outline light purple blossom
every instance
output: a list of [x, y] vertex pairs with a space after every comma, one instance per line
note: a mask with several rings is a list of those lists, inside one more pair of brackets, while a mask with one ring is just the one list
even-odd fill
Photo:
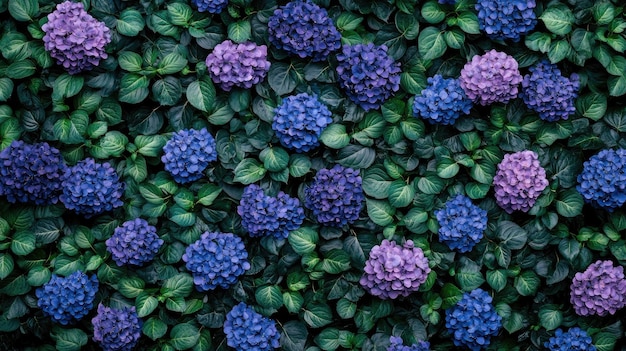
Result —
[[587, 316], [592, 315], [605, 316], [609, 314], [613, 315], [619, 310], [626, 306], [626, 281], [622, 266], [614, 266], [612, 261], [605, 261], [599, 260], [592, 264], [583, 272], [577, 272], [572, 280], [570, 288], [570, 300], [576, 313], [581, 316]]
[[461, 72], [460, 80], [461, 86], [469, 98], [475, 102], [484, 106], [489, 105], [495, 102], [505, 103], [517, 97], [519, 90], [519, 85], [523, 79], [519, 71], [517, 62], [513, 57], [502, 52], [499, 52], [494, 49], [482, 55], [475, 55], [470, 62], [466, 63]]
[[497, 171], [493, 181], [495, 191], [496, 203], [508, 213], [518, 210], [524, 212], [528, 212], [542, 192], [547, 187], [549, 183], [547, 179], [545, 170], [539, 163], [538, 156], [534, 151], [526, 150], [510, 154], [506, 154], [503, 159], [497, 167]]
[[267, 46], [263, 45], [258, 45], [253, 42], [235, 43], [229, 40], [225, 40], [214, 48], [213, 52], [208, 55], [205, 62], [213, 82], [217, 84], [225, 91], [229, 91], [235, 86], [247, 89], [262, 81], [265, 77], [270, 67], [270, 63], [267, 59]]

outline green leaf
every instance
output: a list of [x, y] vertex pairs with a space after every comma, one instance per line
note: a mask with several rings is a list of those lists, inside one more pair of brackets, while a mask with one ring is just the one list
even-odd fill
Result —
[[439, 29], [435, 27], [427, 27], [419, 34], [418, 43], [418, 48], [419, 52], [423, 59], [428, 60], [432, 60], [441, 57], [445, 52], [447, 47], [444, 36], [443, 32]]
[[480, 270], [480, 266], [470, 260], [463, 257], [459, 260], [460, 266], [456, 273], [455, 278], [461, 288], [465, 291], [470, 291], [475, 289], [479, 287], [486, 281], [482, 274]]
[[439, 159], [437, 165], [437, 174], [440, 178], [447, 179], [452, 178], [460, 171], [460, 166], [450, 157], [444, 157]]
[[59, 327], [54, 327], [51, 332], [50, 335], [55, 342], [56, 350], [61, 351], [79, 351], [87, 344], [88, 340], [87, 334], [83, 331], [75, 328], [67, 329]]
[[232, 40], [233, 42], [238, 43], [242, 43], [250, 39], [252, 30], [250, 22], [247, 20], [242, 20], [240, 21], [233, 22], [228, 25], [227, 32], [228, 38]]
[[172, 3], [167, 5], [167, 10], [171, 24], [184, 27], [188, 26], [191, 19], [193, 15], [193, 10], [189, 5], [182, 3]]
[[279, 95], [285, 95], [291, 93], [296, 87], [298, 83], [294, 76], [295, 72], [295, 68], [291, 65], [286, 63], [278, 62], [274, 62], [270, 67], [268, 74], [268, 81], [271, 88]]
[[187, 64], [187, 59], [178, 53], [177, 52], [173, 52], [168, 54], [162, 58], [157, 69], [157, 73], [162, 75], [173, 74], [181, 71]]
[[299, 312], [302, 307], [304, 303], [304, 299], [299, 291], [289, 291], [283, 293], [283, 303], [289, 312], [294, 314]]
[[311, 170], [312, 163], [309, 157], [305, 155], [297, 154], [291, 154], [289, 162], [289, 174], [294, 177], [301, 177], [307, 174]]
[[218, 186], [210, 183], [205, 185], [198, 191], [198, 203], [199, 203], [205, 206], [210, 206], [221, 192], [223, 190]]
[[301, 227], [298, 229], [294, 230], [289, 233], [288, 240], [290, 244], [294, 251], [300, 255], [304, 255], [313, 252], [315, 249], [319, 240], [319, 236], [316, 230], [312, 228], [308, 227]]
[[[27, 281], [29, 285], [33, 287], [37, 287], [41, 286], [49, 281], [51, 277], [51, 271], [46, 267], [37, 266], [31, 269], [28, 273]], [[1, 266], [0, 269], [1, 271]]]
[[151, 340], [155, 341], [162, 338], [166, 333], [168, 328], [166, 323], [155, 317], [151, 317], [143, 324], [142, 329], [143, 334], [150, 338]]
[[421, 10], [421, 14], [425, 21], [431, 24], [437, 24], [445, 19], [445, 12], [441, 8], [440, 4], [436, 1], [428, 1], [422, 6]]
[[560, 4], [546, 8], [544, 11], [539, 17], [544, 23], [547, 29], [551, 32], [558, 35], [566, 35], [572, 31], [572, 25], [575, 20], [574, 16], [571, 11], [567, 6]]
[[523, 296], [530, 296], [535, 295], [540, 285], [540, 278], [532, 271], [524, 271], [514, 279], [514, 286], [518, 293]]
[[190, 104], [194, 107], [204, 112], [208, 112], [215, 107], [215, 102], [216, 92], [212, 82], [209, 78], [205, 76], [197, 80], [192, 82], [187, 88], [186, 93], [187, 98]]
[[134, 144], [137, 148], [137, 152], [144, 156], [149, 157], [157, 157], [161, 152], [163, 148], [167, 141], [167, 139], [160, 135], [152, 135], [148, 136], [142, 135], [138, 135], [134, 140]]
[[370, 219], [376, 224], [383, 227], [388, 225], [392, 223], [394, 219], [393, 216], [395, 213], [396, 209], [390, 205], [388, 201], [376, 200], [366, 198], [366, 202], [367, 212]]
[[126, 163], [125, 174], [131, 177], [135, 182], [139, 183], [146, 179], [148, 175], [147, 165], [146, 161], [144, 157], [140, 155], [134, 155], [131, 157], [126, 159]]
[[609, 92], [610, 96], [616, 96], [614, 97], [621, 96], [625, 94], [626, 94], [626, 75], [622, 75], [617, 77], [613, 76], [610, 76], [607, 81], [607, 84], [609, 88]]
[[15, 79], [23, 79], [33, 75], [36, 72], [37, 68], [34, 62], [29, 59], [17, 61], [10, 64], [6, 69], [5, 73], [8, 78]]
[[255, 159], [250, 158], [246, 158], [241, 161], [237, 166], [234, 171], [235, 175], [234, 181], [239, 182], [245, 185], [251, 184], [256, 182], [264, 177], [267, 170]]
[[395, 16], [395, 24], [398, 31], [402, 36], [408, 40], [412, 40], [417, 38], [419, 29], [419, 24], [417, 20], [413, 15], [400, 12], [397, 12]]
[[507, 281], [507, 274], [505, 270], [499, 269], [497, 270], [491, 270], [487, 271], [486, 276], [487, 283], [497, 292], [501, 291], [506, 287]]
[[593, 15], [597, 25], [605, 25], [610, 23], [614, 20], [615, 16], [615, 7], [609, 2], [597, 2], [593, 7]]
[[11, 96], [13, 91], [14, 85], [13, 81], [11, 79], [7, 78], [0, 78], [0, 101], [7, 101]]
[[120, 67], [124, 70], [131, 72], [138, 72], [142, 70], [142, 64], [143, 60], [140, 55], [134, 52], [128, 51], [123, 51], [118, 54], [118, 63]]
[[137, 312], [138, 317], [146, 317], [156, 309], [158, 305], [158, 301], [155, 297], [148, 294], [144, 292], [137, 297], [135, 301], [135, 305]]
[[320, 137], [320, 141], [325, 145], [331, 148], [336, 149], [341, 149], [345, 147], [349, 144], [350, 140], [350, 136], [346, 133], [346, 129], [345, 125], [341, 124], [331, 124], [325, 128]]
[[572, 238], [564, 238], [559, 242], [558, 247], [559, 251], [563, 257], [567, 259], [569, 262], [574, 263], [580, 252], [583, 246], [576, 240]]
[[142, 75], [135, 73], [128, 73], [123, 75], [120, 84], [120, 89], [118, 95], [118, 101], [125, 102], [131, 104], [136, 104], [144, 100], [148, 96], [149, 92], [148, 85], [149, 87], [149, 79]]
[[534, 51], [538, 51], [542, 53], [547, 53], [550, 47], [552, 40], [551, 35], [547, 33], [535, 32], [525, 37], [525, 45], [530, 49]]
[[280, 147], [270, 147], [261, 151], [259, 155], [260, 159], [263, 163], [264, 168], [272, 172], [278, 172], [283, 170], [287, 168], [289, 161], [289, 155], [287, 151]]
[[136, 10], [131, 8], [127, 8], [121, 12], [120, 16], [116, 23], [117, 31], [121, 34], [130, 37], [138, 35], [143, 29], [145, 25], [144, 19], [140, 12]]
[[124, 296], [128, 298], [135, 298], [141, 294], [144, 291], [145, 283], [143, 280], [137, 277], [123, 277], [119, 282], [117, 287], [117, 291]]
[[344, 11], [338, 16], [336, 23], [337, 29], [341, 31], [341, 32], [355, 30], [363, 20], [363, 17], [350, 12]]
[[407, 184], [403, 179], [399, 179], [394, 181], [389, 185], [388, 196], [389, 202], [393, 207], [398, 208], [406, 207], [412, 203], [415, 196], [415, 187], [411, 184]]
[[308, 337], [308, 331], [306, 327], [302, 322], [293, 320], [285, 323], [282, 328], [280, 339], [281, 349], [285, 351], [300, 351], [304, 350]]
[[497, 238], [501, 240], [501, 244], [512, 250], [518, 250], [524, 247], [528, 239], [528, 232], [515, 223], [507, 220], [503, 220], [498, 223], [497, 228], [496, 234]]
[[333, 351], [337, 349], [341, 346], [340, 337], [341, 331], [335, 328], [326, 328], [320, 333], [316, 336], [314, 340], [317, 345], [323, 350]]
[[470, 34], [480, 34], [479, 24], [477, 15], [474, 12], [466, 11], [460, 14], [457, 18], [457, 24], [465, 33]]
[[589, 93], [576, 99], [576, 103], [575, 101], [577, 111], [583, 116], [591, 119], [596, 121], [602, 118], [605, 114], [607, 110], [607, 98], [605, 95], [597, 93]]
[[331, 249], [328, 253], [324, 254], [324, 258], [321, 262], [319, 267], [325, 272], [331, 274], [338, 274], [342, 272], [346, 271], [350, 269], [350, 257], [345, 251], [337, 249]]
[[173, 222], [177, 224], [182, 227], [188, 227], [193, 226], [196, 222], [197, 218], [195, 212], [190, 212], [184, 208], [178, 205], [173, 205], [170, 209], [168, 213], [168, 218]]
[[567, 57], [570, 53], [572, 49], [571, 46], [567, 40], [563, 39], [564, 40], [559, 40], [551, 42], [550, 48], [548, 52], [548, 57], [552, 63], [557, 63], [561, 61]]
[[36, 246], [36, 239], [35, 234], [31, 231], [19, 231], [13, 235], [13, 238], [11, 242], [11, 250], [15, 255], [19, 256], [23, 256], [27, 255], [35, 250]]
[[550, 331], [558, 328], [561, 324], [563, 317], [562, 313], [558, 305], [550, 304], [541, 307], [538, 314], [541, 325], [547, 330]]
[[597, 351], [611, 351], [615, 350], [615, 347], [617, 343], [617, 337], [612, 333], [603, 331], [593, 335], [593, 343]]
[[98, 144], [103, 150], [106, 153], [107, 157], [113, 156], [118, 158], [124, 152], [128, 143], [128, 139], [125, 135], [118, 131], [110, 131], [105, 134], [103, 138], [99, 140]]
[[279, 287], [274, 285], [265, 285], [257, 288], [255, 292], [255, 296], [257, 303], [261, 306], [269, 308], [276, 309], [280, 308], [283, 304], [283, 296]]
[[14, 268], [14, 261], [11, 255], [7, 253], [0, 253], [0, 280], [2, 280], [6, 278], [6, 277], [10, 275]]
[[304, 308], [303, 318], [309, 327], [314, 328], [320, 328], [329, 324], [333, 321], [332, 311], [328, 305], [324, 303], [320, 302], [313, 302]]
[[426, 194], [435, 195], [433, 194], [438, 194], [443, 190], [446, 185], [444, 180], [435, 175], [428, 175], [428, 176], [420, 178], [418, 182], [418, 189], [422, 192]]
[[195, 346], [199, 341], [200, 333], [197, 327], [189, 323], [181, 323], [175, 325], [170, 332], [170, 338], [169, 342], [171, 343], [175, 350], [186, 350], [191, 348]]
[[584, 204], [584, 200], [581, 194], [577, 190], [573, 189], [568, 189], [560, 192], [558, 198], [556, 201], [556, 208], [558, 214], [564, 217], [575, 217], [581, 215]]
[[22, 21], [24, 22], [29, 21], [33, 21], [39, 13], [39, 4], [37, 0], [8, 0], [8, 9], [11, 16], [18, 21]]
[[336, 162], [346, 167], [357, 169], [367, 168], [372, 165], [376, 157], [376, 153], [373, 148], [356, 145], [348, 145], [340, 150], [337, 155]]

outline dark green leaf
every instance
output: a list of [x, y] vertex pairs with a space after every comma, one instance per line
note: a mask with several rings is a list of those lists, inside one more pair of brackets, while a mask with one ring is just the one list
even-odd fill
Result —
[[215, 104], [216, 91], [211, 80], [207, 77], [203, 77], [193, 82], [187, 87], [186, 94], [188, 100], [191, 105], [198, 109], [202, 111], [207, 112], [214, 108]]
[[279, 287], [274, 285], [267, 285], [259, 287], [255, 290], [255, 296], [257, 303], [261, 306], [269, 308], [276, 309], [280, 308], [283, 304], [283, 296]]
[[443, 32], [439, 29], [435, 27], [427, 27], [419, 34], [418, 43], [419, 52], [423, 59], [428, 60], [432, 60], [438, 58], [442, 56], [446, 50], [447, 46], [444, 37]]
[[573, 23], [575, 19], [571, 11], [566, 5], [558, 4], [558, 5], [549, 7], [546, 9], [544, 11], [539, 17], [544, 23], [547, 29], [553, 33], [559, 35], [565, 35], [571, 32]]
[[166, 323], [155, 317], [151, 317], [143, 324], [142, 329], [143, 334], [150, 338], [151, 340], [155, 341], [163, 337], [166, 333], [168, 328]]
[[171, 343], [175, 350], [186, 350], [191, 348], [195, 346], [198, 342], [200, 335], [198, 328], [190, 323], [180, 323], [182, 324], [177, 324], [171, 329], [170, 334], [170, 338], [169, 342]]

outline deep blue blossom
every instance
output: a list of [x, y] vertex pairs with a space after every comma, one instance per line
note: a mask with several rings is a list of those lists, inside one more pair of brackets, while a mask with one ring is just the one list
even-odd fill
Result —
[[227, 345], [237, 350], [248, 351], [269, 351], [280, 347], [280, 334], [277, 329], [274, 321], [259, 314], [251, 307], [242, 302], [232, 308], [227, 315], [224, 324], [224, 332], [226, 335]]
[[230, 40], [227, 40], [217, 45], [207, 57], [205, 61], [209, 73], [214, 83], [220, 86], [222, 90], [229, 91], [235, 86], [246, 89], [250, 88], [264, 79], [268, 72], [270, 67], [270, 63], [267, 59], [267, 46], [263, 45], [258, 45], [253, 42], [235, 43]]
[[459, 79], [461, 86], [469, 98], [475, 102], [485, 106], [497, 102], [506, 103], [517, 97], [519, 90], [519, 85], [523, 79], [519, 70], [518, 62], [511, 56], [503, 52], [499, 52], [494, 49], [480, 55], [473, 56], [471, 60], [464, 65]]
[[485, 32], [490, 39], [497, 40], [501, 40], [510, 39], [515, 42], [519, 41], [521, 36], [533, 30], [537, 23], [537, 19], [533, 10], [536, 6], [535, 0], [478, 0], [475, 7], [478, 12], [478, 20], [480, 30]]
[[37, 304], [42, 310], [44, 314], [48, 316], [54, 321], [63, 325], [67, 325], [77, 321], [87, 315], [92, 308], [94, 299], [99, 287], [99, 283], [96, 275], [89, 276], [81, 271], [77, 271], [66, 277], [62, 277], [52, 274], [51, 279], [41, 287], [36, 290], [35, 293], [38, 299]]
[[218, 14], [222, 12], [224, 8], [226, 8], [228, 4], [228, 0], [192, 0], [192, 2], [197, 8], [199, 12], [207, 12], [213, 14]]
[[447, 4], [452, 5], [456, 4], [456, 1], [458, 0], [438, 0], [438, 3], [441, 4]]
[[125, 307], [121, 309], [112, 308], [99, 304], [97, 310], [97, 315], [92, 319], [93, 329], [93, 340], [99, 344], [103, 351], [132, 351], [137, 344], [141, 336], [142, 320], [138, 318], [135, 306]]
[[579, 79], [578, 75], [574, 73], [568, 78], [562, 76], [561, 72], [555, 64], [551, 64], [548, 60], [542, 60], [529, 69], [531, 74], [524, 76], [522, 83], [522, 90], [521, 97], [528, 108], [538, 113], [540, 118], [549, 122], [568, 119], [576, 110], [574, 103], [578, 95], [579, 83]]
[[439, 224], [439, 228], [438, 233], [440, 242], [444, 243], [452, 250], [456, 250], [460, 252], [469, 252], [482, 239], [484, 231], [487, 227], [487, 211], [473, 204], [469, 198], [463, 195], [458, 195], [452, 199], [448, 200], [442, 209], [435, 211], [435, 215]]
[[550, 338], [544, 345], [549, 351], [596, 351], [596, 347], [592, 344], [592, 339], [585, 330], [580, 329], [579, 327], [572, 327], [566, 332], [559, 328], [555, 331], [555, 335]]
[[215, 138], [208, 132], [205, 127], [200, 130], [193, 129], [176, 131], [165, 145], [163, 149], [164, 154], [161, 158], [166, 170], [171, 174], [175, 181], [182, 184], [192, 182], [202, 178], [205, 170], [208, 166], [210, 162], [217, 160], [217, 152]]
[[433, 124], [451, 125], [463, 114], [469, 114], [473, 104], [461, 87], [459, 80], [450, 78], [446, 79], [438, 74], [428, 78], [428, 85], [415, 97], [413, 105], [413, 115], [424, 119]]
[[112, 254], [112, 258], [118, 266], [122, 266], [126, 264], [131, 265], [140, 266], [153, 260], [164, 241], [158, 237], [155, 227], [150, 225], [146, 220], [139, 218], [125, 222], [114, 230], [114, 234], [106, 241], [107, 250]]
[[484, 290], [478, 288], [469, 293], [464, 293], [460, 301], [454, 306], [446, 311], [445, 326], [453, 335], [453, 341], [456, 346], [463, 347], [473, 351], [478, 351], [487, 348], [491, 341], [491, 337], [497, 335], [502, 326], [502, 319], [496, 312], [492, 302], [492, 297]]
[[430, 343], [426, 341], [420, 341], [417, 343], [410, 346], [404, 346], [403, 341], [400, 337], [390, 336], [390, 346], [387, 347], [387, 351], [430, 351]]
[[324, 128], [332, 122], [332, 114], [326, 106], [318, 100], [316, 95], [310, 95], [306, 93], [303, 93], [285, 98], [279, 106], [275, 109], [272, 127], [283, 146], [301, 153], [310, 151], [319, 145], [319, 138]]
[[575, 187], [588, 203], [605, 209], [611, 212], [617, 208], [621, 207], [626, 201], [626, 149], [607, 149], [599, 152], [583, 163], [583, 171], [577, 176], [578, 185]]

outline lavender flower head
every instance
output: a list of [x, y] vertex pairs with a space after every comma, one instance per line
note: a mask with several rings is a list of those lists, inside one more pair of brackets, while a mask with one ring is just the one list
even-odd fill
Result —
[[217, 155], [216, 142], [213, 136], [208, 132], [206, 128], [199, 130], [192, 129], [175, 132], [165, 145], [163, 149], [164, 154], [161, 158], [166, 170], [170, 173], [176, 182], [183, 184], [195, 181], [203, 177], [204, 173], [210, 162], [217, 160]]
[[93, 340], [97, 342], [104, 351], [132, 351], [137, 344], [141, 336], [142, 320], [138, 318], [135, 306], [127, 307], [120, 309], [112, 308], [99, 304], [97, 310], [97, 314], [92, 320], [92, 324], [94, 329], [93, 336]]
[[484, 290], [478, 288], [469, 293], [464, 293], [460, 301], [454, 306], [446, 311], [445, 326], [453, 335], [453, 341], [456, 346], [463, 347], [473, 351], [479, 351], [489, 346], [492, 336], [497, 335], [502, 326], [501, 318], [496, 312], [492, 302], [492, 297]]
[[43, 40], [45, 48], [56, 61], [66, 69], [69, 74], [75, 74], [91, 69], [99, 64], [100, 60], [108, 57], [104, 47], [111, 41], [110, 31], [103, 22], [97, 20], [86, 12], [81, 2], [73, 2], [68, 0], [57, 5], [55, 10], [47, 16], [48, 22], [41, 27], [45, 33]]
[[367, 111], [378, 108], [399, 89], [401, 72], [400, 63], [395, 61], [387, 52], [388, 48], [384, 45], [378, 46], [371, 44], [344, 45], [341, 53], [337, 55], [338, 64], [336, 70], [339, 76], [339, 83], [352, 101]]
[[431, 270], [429, 266], [429, 262], [421, 248], [415, 247], [412, 240], [408, 240], [401, 246], [391, 241], [384, 239], [381, 244], [373, 247], [366, 262], [363, 275], [360, 279], [360, 283], [371, 295], [379, 297], [383, 299], [394, 299], [400, 296], [406, 297], [412, 293], [418, 291], [421, 284], [425, 282]]
[[515, 42], [519, 41], [521, 36], [533, 30], [537, 23], [537, 19], [533, 10], [536, 6], [535, 0], [478, 0], [475, 7], [478, 12], [478, 20], [480, 30], [484, 31], [491, 40], [501, 40], [510, 39]]
[[411, 346], [404, 346], [403, 341], [400, 337], [391, 336], [389, 340], [391, 344], [387, 347], [386, 351], [430, 351], [430, 343], [425, 341], [421, 341], [416, 344], [412, 344]]
[[51, 279], [41, 287], [36, 290], [34, 294], [38, 297], [37, 305], [42, 309], [43, 313], [59, 324], [67, 325], [78, 321], [89, 313], [93, 306], [93, 302], [99, 286], [99, 283], [96, 275], [88, 276], [79, 270], [66, 277], [62, 277], [52, 274]]
[[475, 102], [485, 106], [497, 102], [506, 103], [512, 99], [516, 98], [518, 94], [518, 87], [523, 79], [519, 71], [517, 62], [513, 57], [501, 52], [495, 50], [491, 50], [482, 55], [475, 55], [470, 62], [466, 63], [464, 67], [461, 71], [460, 82], [461, 86], [469, 98]]
[[539, 163], [538, 156], [535, 152], [528, 150], [518, 152], [504, 155], [504, 159], [498, 164], [496, 174], [493, 179], [496, 201], [499, 206], [504, 209], [507, 213], [511, 213], [516, 210], [527, 212], [531, 209], [542, 192], [548, 185], [545, 169]]
[[581, 316], [587, 316], [592, 315], [605, 316], [609, 314], [613, 315], [619, 310], [626, 306], [626, 279], [625, 279], [622, 266], [613, 266], [612, 261], [605, 261], [599, 260], [592, 264], [583, 272], [577, 272], [572, 280], [570, 288], [570, 300], [576, 313]]
[[140, 266], [153, 260], [164, 241], [158, 235], [155, 227], [150, 225], [146, 220], [139, 218], [125, 222], [114, 230], [114, 234], [106, 241], [107, 250], [112, 254], [112, 258], [118, 266], [129, 265]]
[[267, 47], [264, 45], [258, 45], [252, 42], [248, 42], [236, 44], [229, 40], [226, 40], [216, 46], [211, 54], [208, 55], [205, 62], [213, 82], [217, 84], [225, 91], [229, 91], [235, 86], [242, 88], [248, 89], [260, 82], [265, 78], [270, 67], [270, 63], [267, 59]]
[[597, 351], [596, 347], [592, 344], [592, 339], [585, 330], [580, 329], [579, 327], [574, 327], [565, 332], [560, 328], [555, 331], [555, 335], [551, 337], [548, 341], [544, 343], [545, 348], [551, 351]]
[[442, 209], [435, 211], [435, 215], [439, 224], [439, 228], [438, 233], [440, 242], [444, 243], [452, 250], [456, 250], [460, 252], [470, 252], [477, 243], [480, 242], [487, 227], [487, 211], [473, 204], [469, 198], [463, 195], [458, 195], [452, 199], [448, 200]]
[[332, 121], [332, 114], [326, 106], [318, 100], [316, 95], [309, 95], [305, 92], [297, 95], [285, 98], [280, 105], [276, 108], [272, 127], [280, 141], [282, 145], [299, 153], [307, 152], [315, 148], [319, 145], [319, 138], [322, 132]]
[[263, 351], [270, 351], [280, 347], [280, 334], [277, 329], [275, 321], [265, 317], [258, 313], [251, 307], [242, 302], [232, 308], [227, 315], [224, 324], [224, 332], [226, 335], [227, 345], [238, 350]]
[[578, 95], [579, 83], [579, 79], [578, 75], [574, 73], [568, 78], [562, 76], [560, 71], [557, 66], [546, 60], [542, 60], [529, 69], [531, 74], [524, 76], [522, 83], [522, 90], [521, 97], [528, 108], [538, 113], [541, 119], [551, 122], [561, 120], [565, 120], [576, 111], [574, 103]]
[[586, 201], [597, 207], [603, 208], [610, 212], [617, 208], [620, 208], [626, 201], [626, 149], [606, 149], [590, 157], [589, 160], [583, 163], [583, 169], [577, 178], [578, 184], [576, 188]]
[[0, 152], [0, 196], [5, 196], [9, 203], [27, 203], [31, 202], [38, 205], [56, 204], [62, 191], [62, 184], [67, 167], [59, 150], [44, 142], [30, 145], [16, 139], [6, 148]]
[[334, 22], [328, 15], [327, 11], [309, 0], [303, 1], [296, 0], [276, 9], [270, 18], [268, 25], [270, 42], [276, 47], [301, 58], [311, 57], [313, 62], [326, 60], [330, 53], [339, 49], [341, 45], [341, 35], [336, 28]]
[[413, 105], [413, 115], [426, 120], [432, 124], [452, 125], [462, 114], [468, 114], [473, 105], [471, 100], [467, 96], [461, 87], [459, 80], [450, 78], [446, 79], [438, 74], [428, 78], [428, 85], [415, 97]]
[[213, 14], [218, 14], [222, 12], [224, 8], [226, 8], [228, 4], [228, 0], [192, 0], [192, 3], [197, 7], [199, 12], [207, 12]]

